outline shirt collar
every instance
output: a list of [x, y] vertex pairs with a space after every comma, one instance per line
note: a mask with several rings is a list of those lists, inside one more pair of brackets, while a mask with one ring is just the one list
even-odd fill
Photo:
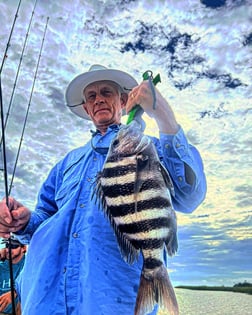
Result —
[[[106, 132], [107, 133], [112, 130], [117, 131], [118, 131], [121, 125], [122, 124], [113, 124], [109, 126]], [[97, 129], [95, 130], [90, 130], [92, 137], [93, 137], [98, 134], [101, 134], [99, 130]]]

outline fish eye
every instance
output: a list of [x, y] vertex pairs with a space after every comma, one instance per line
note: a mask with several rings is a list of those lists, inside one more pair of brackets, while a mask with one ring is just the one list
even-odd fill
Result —
[[119, 144], [119, 140], [117, 139], [115, 139], [113, 143], [113, 146], [117, 146]]

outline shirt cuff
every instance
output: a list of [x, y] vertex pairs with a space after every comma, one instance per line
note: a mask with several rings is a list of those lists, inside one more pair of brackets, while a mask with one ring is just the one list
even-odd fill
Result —
[[35, 225], [34, 222], [36, 219], [36, 214], [33, 212], [31, 212], [31, 216], [29, 221], [25, 228], [15, 233], [15, 235], [19, 241], [23, 244], [29, 244], [31, 237], [35, 229], [34, 228]]
[[172, 157], [178, 157], [182, 159], [183, 159], [184, 156], [188, 155], [188, 142], [184, 133], [183, 129], [180, 127], [178, 131], [175, 135], [166, 134], [160, 132], [160, 140], [161, 146], [165, 155]]

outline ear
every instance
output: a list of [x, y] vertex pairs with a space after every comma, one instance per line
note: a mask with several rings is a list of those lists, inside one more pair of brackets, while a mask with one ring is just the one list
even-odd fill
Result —
[[27, 246], [25, 244], [22, 248], [23, 250], [24, 255], [25, 254], [27, 250]]
[[128, 98], [128, 94], [126, 93], [122, 93], [121, 96], [121, 106], [123, 109], [126, 105]]

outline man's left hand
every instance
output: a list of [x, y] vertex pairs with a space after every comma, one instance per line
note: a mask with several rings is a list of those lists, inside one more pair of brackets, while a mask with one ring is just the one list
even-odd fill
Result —
[[3, 312], [9, 304], [11, 304], [12, 301], [11, 296], [11, 291], [9, 291], [5, 293], [0, 296], [0, 312]]

